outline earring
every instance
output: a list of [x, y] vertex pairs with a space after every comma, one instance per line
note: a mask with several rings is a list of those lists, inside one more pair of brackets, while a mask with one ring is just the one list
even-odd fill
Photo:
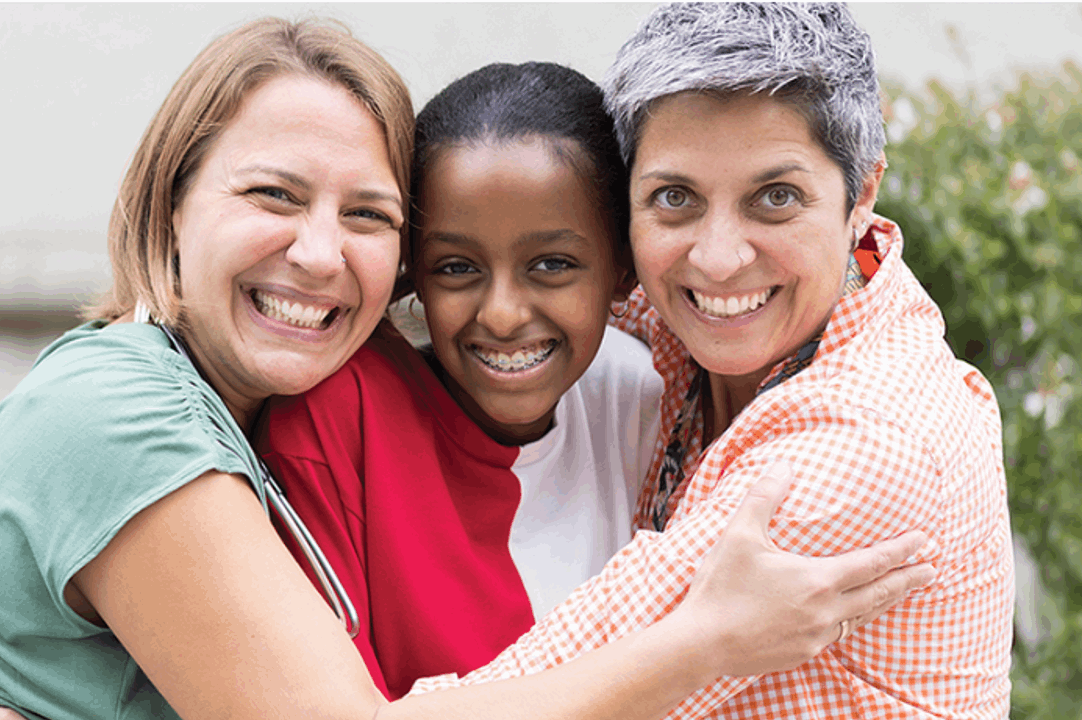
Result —
[[621, 312], [617, 312], [613, 310], [613, 306], [617, 303], [610, 303], [610, 312], [616, 319], [622, 318], [628, 314], [630, 308], [628, 299], [625, 299], [622, 303], [623, 307]]
[[[426, 322], [423, 316], [418, 316], [415, 311], [414, 305], [417, 300], [417, 296], [415, 294], [411, 296], [407, 308], [409, 314], [417, 321], [422, 323]], [[423, 311], [423, 305], [422, 308]]]

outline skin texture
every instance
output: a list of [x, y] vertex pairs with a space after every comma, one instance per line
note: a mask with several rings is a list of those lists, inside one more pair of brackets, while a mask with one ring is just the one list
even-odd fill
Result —
[[[824, 327], [842, 291], [854, 227], [863, 228], [870, 220], [881, 173], [872, 174], [851, 214], [846, 212], [842, 171], [813, 139], [806, 120], [791, 106], [765, 95], [738, 95], [723, 99], [706, 94], [679, 94], [654, 105], [645, 125], [632, 171], [631, 190], [632, 215], [631, 234], [638, 275], [654, 306], [699, 364], [710, 372], [715, 438], [750, 400], [774, 364], [796, 351]], [[700, 309], [689, 290], [713, 298], [741, 298], [770, 292], [768, 301], [754, 310], [731, 317], [717, 317]]]
[[[399, 229], [404, 221], [402, 199], [391, 170], [384, 133], [377, 120], [343, 88], [309, 77], [281, 76], [252, 91], [229, 126], [220, 134], [173, 217], [179, 247], [182, 293], [189, 345], [201, 368], [244, 428], [266, 395], [302, 393], [342, 365], [370, 334], [389, 301], [399, 255]], [[251, 297], [253, 289], [321, 310], [338, 308], [326, 328], [303, 328], [265, 315]]]
[[[611, 226], [583, 178], [541, 139], [451, 147], [442, 151], [427, 170], [423, 193], [420, 286], [432, 342], [450, 392], [473, 420], [504, 444], [520, 444], [537, 439], [549, 429], [558, 400], [586, 370], [599, 348], [613, 296], [626, 296], [629, 273], [616, 267]], [[546, 359], [528, 368], [509, 372], [492, 368], [478, 357], [480, 352], [491, 358], [523, 351]]]

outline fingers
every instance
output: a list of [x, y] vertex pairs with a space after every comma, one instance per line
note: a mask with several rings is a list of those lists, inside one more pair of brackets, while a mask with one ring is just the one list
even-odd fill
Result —
[[921, 531], [911, 531], [892, 539], [881, 542], [868, 548], [857, 550], [832, 558], [831, 561], [838, 573], [838, 590], [848, 590], [860, 587], [872, 582], [895, 568], [903, 565], [919, 550], [926, 540], [926, 536]]
[[750, 488], [733, 517], [729, 527], [745, 525], [761, 529], [764, 534], [771, 518], [789, 491], [793, 480], [793, 473], [788, 462], [781, 460], [772, 463], [767, 467], [762, 477]]
[[874, 620], [904, 598], [910, 591], [926, 586], [936, 578], [938, 572], [931, 564], [923, 563], [893, 570], [872, 582], [844, 593], [840, 638], [841, 640], [857, 628]]

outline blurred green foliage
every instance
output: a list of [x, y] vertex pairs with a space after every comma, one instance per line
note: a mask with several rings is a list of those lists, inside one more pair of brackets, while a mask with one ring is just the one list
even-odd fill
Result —
[[978, 367], [994, 386], [1002, 412], [1006, 471], [1015, 537], [1036, 563], [1038, 581], [1032, 619], [1018, 616], [1012, 670], [1012, 719], [1023, 720], [1082, 719], [1082, 396], [1082, 70], [1069, 63], [1058, 72], [1046, 76], [1022, 75], [1016, 89], [1000, 92], [994, 104], [978, 103], [973, 94], [961, 99], [934, 82], [919, 94], [886, 85], [884, 111], [888, 131], [887, 168], [876, 211], [898, 222], [906, 238], [905, 259], [944, 312], [949, 340], [957, 355]]

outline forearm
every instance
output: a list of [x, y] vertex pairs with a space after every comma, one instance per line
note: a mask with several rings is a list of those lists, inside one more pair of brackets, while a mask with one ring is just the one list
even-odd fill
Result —
[[645, 720], [662, 717], [694, 691], [713, 680], [712, 663], [718, 662], [713, 647], [709, 657], [704, 653], [701, 629], [679, 611], [651, 626], [590, 652], [575, 660], [538, 674], [502, 681], [407, 697], [377, 712], [378, 720], [398, 720], [433, 717], [443, 720], [490, 718], [506, 720], [605, 720]]
[[[418, 681], [414, 692], [426, 692], [464, 684], [471, 685], [530, 675], [580, 659], [587, 653], [660, 623], [664, 628], [669, 613], [677, 611], [695, 575], [696, 568], [724, 530], [731, 513], [710, 513], [666, 533], [641, 532], [609, 562], [601, 573], [576, 590], [571, 597], [543, 618], [526, 634], [489, 664], [458, 680], [443, 677]], [[711, 648], [719, 651], [710, 681], [723, 674], [737, 675], [737, 659], [727, 656], [729, 644], [749, 634], [722, 611], [706, 619], [714, 624], [710, 631], [716, 639]], [[738, 692], [751, 680], [740, 677], [724, 677], [718, 690], [725, 696]]]

